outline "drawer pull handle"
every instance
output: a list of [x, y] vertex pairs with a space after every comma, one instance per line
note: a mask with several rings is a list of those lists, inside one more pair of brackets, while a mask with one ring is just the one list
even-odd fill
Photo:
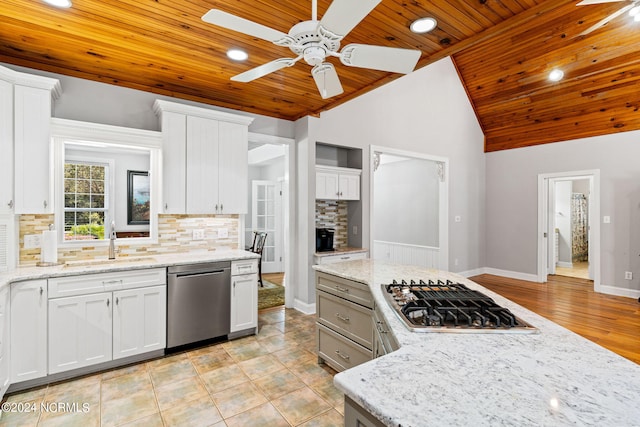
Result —
[[386, 330], [382, 327], [381, 322], [378, 321], [376, 326], [379, 333], [385, 334], [389, 331]]
[[43, 287], [40, 287], [39, 291], [40, 295], [43, 295]]
[[335, 289], [340, 292], [347, 293], [349, 292], [349, 289], [347, 288], [342, 287], [338, 285], [337, 286], [336, 284]]
[[110, 300], [108, 299], [107, 298], [106, 303], [106, 304], [108, 308], [110, 304]]
[[350, 257], [348, 256], [344, 256], [339, 259], [346, 260], [350, 259]]
[[335, 350], [335, 353], [340, 357], [345, 360], [349, 360], [350, 358], [350, 356], [345, 354], [340, 353], [340, 351], [339, 350]]
[[338, 313], [336, 313], [335, 316], [339, 319], [345, 322], [349, 322], [349, 317], [345, 317]]
[[118, 283], [122, 284], [124, 280], [120, 279], [119, 280], [115, 280], [105, 281], [102, 282], [104, 286], [105, 285], [118, 284]]

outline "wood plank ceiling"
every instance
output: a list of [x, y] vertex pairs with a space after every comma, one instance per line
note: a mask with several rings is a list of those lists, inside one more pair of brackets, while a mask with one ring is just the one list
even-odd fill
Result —
[[[576, 7], [572, 0], [383, 0], [340, 44], [360, 43], [422, 50], [417, 69], [449, 55], [453, 57], [485, 135], [485, 151], [492, 151], [624, 131], [640, 129], [640, 91], [636, 89], [639, 76], [640, 25], [621, 16], [584, 37], [579, 34], [626, 3], [615, 3]], [[290, 120], [321, 113], [396, 78], [400, 75], [342, 65], [336, 57], [327, 59], [336, 66], [345, 93], [323, 101], [304, 61], [248, 83], [228, 80], [235, 75], [278, 58], [291, 57], [289, 49], [205, 23], [200, 17], [214, 7], [284, 32], [297, 23], [311, 18], [311, 1], [279, 0], [74, 0], [70, 9], [56, 9], [37, 0], [3, 0], [0, 15], [0, 62], [98, 81], [228, 108]], [[439, 26], [429, 34], [415, 35], [407, 28], [414, 19], [425, 16], [436, 17]], [[226, 57], [226, 51], [232, 47], [244, 49], [250, 55], [246, 62], [233, 62]], [[551, 84], [545, 76], [552, 67], [563, 67], [566, 79]], [[318, 17], [322, 17], [331, 0], [318, 0]]]

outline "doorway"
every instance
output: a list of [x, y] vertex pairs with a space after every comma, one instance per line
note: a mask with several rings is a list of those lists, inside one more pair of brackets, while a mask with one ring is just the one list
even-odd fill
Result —
[[254, 232], [266, 233], [266, 240], [262, 251], [261, 268], [261, 276], [262, 284], [259, 288], [258, 297], [258, 307], [262, 309], [285, 305], [286, 268], [288, 264], [286, 257], [288, 241], [284, 234], [289, 222], [288, 208], [289, 204], [288, 199], [288, 148], [286, 144], [250, 139], [249, 148], [249, 211], [245, 218], [244, 227], [245, 242], [251, 243]]
[[551, 174], [542, 174], [538, 176], [538, 216], [539, 220], [538, 259], [538, 281], [544, 283], [549, 275], [559, 275], [593, 280], [594, 291], [599, 288], [600, 280], [599, 261], [600, 257], [599, 194], [599, 169], [589, 171], [576, 171]]
[[444, 158], [380, 147], [371, 147], [371, 244], [372, 258], [396, 263], [448, 270], [448, 159]]

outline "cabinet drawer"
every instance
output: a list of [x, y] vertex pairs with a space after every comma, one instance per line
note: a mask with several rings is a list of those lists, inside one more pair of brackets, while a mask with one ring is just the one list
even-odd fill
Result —
[[316, 264], [329, 264], [346, 261], [352, 260], [365, 259], [367, 258], [367, 252], [360, 252], [358, 253], [349, 253], [337, 255], [328, 255], [316, 256]]
[[324, 291], [364, 306], [369, 308], [373, 308], [373, 298], [368, 286], [365, 284], [344, 279], [328, 274], [320, 272], [316, 272], [316, 288], [319, 290]]
[[231, 265], [231, 275], [242, 275], [258, 273], [258, 259], [249, 259], [251, 260], [233, 261]]
[[372, 352], [343, 336], [320, 324], [317, 324], [318, 332], [318, 355], [328, 364], [338, 371], [342, 371], [366, 362], [372, 360]]
[[377, 309], [373, 311], [373, 326], [375, 329], [375, 333], [381, 345], [381, 347], [377, 353], [375, 348], [374, 353], [378, 357], [378, 352], [380, 356], [386, 354], [390, 353], [398, 349], [399, 345], [395, 337], [381, 314]]
[[338, 332], [368, 349], [372, 349], [373, 335], [372, 310], [325, 292], [317, 291], [317, 306], [318, 322]]
[[48, 284], [49, 298], [55, 298], [73, 296], [108, 291], [139, 288], [166, 284], [166, 268], [156, 268], [154, 269], [130, 270], [105, 273], [89, 274], [65, 277], [54, 278], [48, 279]]

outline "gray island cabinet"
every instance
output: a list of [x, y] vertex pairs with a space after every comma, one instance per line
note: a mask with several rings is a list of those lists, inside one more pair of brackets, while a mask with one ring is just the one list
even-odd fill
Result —
[[[623, 427], [640, 426], [640, 366], [548, 320], [457, 274], [412, 266], [397, 265], [371, 260], [356, 260], [335, 264], [314, 266], [318, 276], [328, 278], [339, 284], [341, 280], [368, 287], [372, 300], [367, 308], [370, 314], [372, 343], [376, 342], [376, 318], [383, 323], [377, 325], [396, 341], [399, 349], [374, 358], [374, 345], [367, 347], [330, 327], [339, 336], [370, 351], [368, 360], [343, 370], [334, 377], [334, 383], [345, 395], [345, 426], [419, 426], [439, 425], [456, 426], [586, 426]], [[395, 280], [423, 279], [450, 280], [460, 282], [487, 295], [525, 321], [537, 328], [539, 332], [534, 334], [492, 333], [411, 332], [389, 306], [382, 293], [381, 285]]]

